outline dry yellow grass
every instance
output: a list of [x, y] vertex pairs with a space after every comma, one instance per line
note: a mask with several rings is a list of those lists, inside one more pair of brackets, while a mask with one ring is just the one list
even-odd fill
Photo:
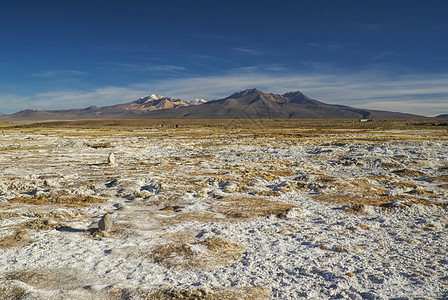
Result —
[[285, 214], [290, 208], [297, 207], [294, 205], [285, 203], [281, 201], [275, 201], [260, 197], [251, 197], [230, 196], [217, 200], [218, 202], [211, 205], [215, 211], [225, 216], [227, 221], [239, 221], [246, 220], [258, 217], [279, 216], [277, 215]]
[[19, 247], [23, 246], [32, 242], [32, 240], [27, 237], [27, 235], [28, 231], [23, 229], [18, 229], [13, 233], [2, 238], [0, 238], [0, 249], [3, 248], [8, 248]]
[[448, 183], [448, 175], [442, 175], [438, 176], [434, 176], [426, 177], [424, 180], [428, 182], [435, 182]]
[[243, 248], [237, 244], [223, 238], [214, 236], [214, 237], [199, 241], [190, 241], [186, 240], [158, 246], [153, 249], [149, 256], [154, 262], [159, 263], [170, 268], [176, 268], [200, 270], [213, 269], [231, 265], [239, 260], [242, 256]]
[[398, 169], [403, 168], [403, 165], [397, 162], [393, 162], [389, 163], [384, 162], [379, 165], [382, 167], [388, 169]]
[[105, 203], [106, 200], [91, 196], [82, 196], [78, 195], [72, 196], [68, 196], [64, 194], [60, 195], [61, 194], [52, 194], [54, 195], [46, 196], [28, 197], [24, 196], [16, 197], [10, 200], [9, 203], [21, 203], [33, 205], [47, 205], [51, 204], [64, 205], [68, 207], [83, 207], [88, 206], [95, 203]]
[[401, 170], [392, 171], [392, 173], [402, 177], [406, 177], [415, 178], [421, 177], [427, 174], [424, 173], [419, 171], [407, 169], [399, 169]]
[[351, 204], [354, 205], [363, 205], [378, 206], [386, 204], [391, 202], [390, 197], [369, 197], [359, 196], [351, 194], [320, 194], [312, 197], [315, 200], [324, 202], [332, 204], [345, 205]]
[[271, 299], [271, 291], [269, 288], [261, 287], [244, 287], [240, 288], [224, 287], [216, 287], [207, 290], [203, 289], [181, 290], [173, 288], [161, 288], [154, 291], [146, 291], [138, 288], [134, 289], [113, 289], [107, 292], [107, 299], [117, 300], [122, 299], [133, 299], [156, 300], [264, 300]]
[[[446, 132], [443, 131], [444, 126], [435, 126], [443, 120], [432, 120], [428, 122], [424, 120], [375, 120], [375, 122], [361, 122], [351, 119], [302, 120], [297, 119], [286, 119], [282, 120], [236, 120], [213, 120], [213, 123], [209, 120], [93, 120], [71, 121], [40, 122], [29, 124], [4, 124], [0, 126], [5, 131], [39, 132], [47, 131], [57, 134], [66, 134], [77, 136], [88, 134], [93, 137], [99, 135], [120, 133], [125, 135], [145, 132], [149, 135], [160, 136], [161, 131], [167, 136], [179, 136], [180, 133], [187, 136], [205, 137], [212, 132], [219, 132], [223, 130], [227, 133], [244, 135], [254, 137], [275, 137], [284, 140], [294, 140], [303, 141], [309, 138], [323, 137], [328, 134], [333, 134], [342, 130], [351, 130], [356, 129], [358, 133], [374, 130], [378, 133], [374, 136], [365, 136], [345, 138], [342, 140], [391, 140], [403, 138], [423, 139], [428, 137], [410, 133], [405, 136], [401, 133], [382, 132], [389, 130], [419, 130], [432, 131], [434, 136], [447, 139]], [[178, 128], [172, 128], [177, 124]], [[71, 133], [66, 131], [72, 129]], [[155, 130], [158, 132], [150, 132]]]
[[[401, 200], [404, 198], [402, 195], [390, 196], [385, 195], [380, 197], [372, 196], [374, 197], [359, 196], [351, 194], [320, 194], [312, 197], [314, 200], [332, 204], [343, 205], [352, 205], [351, 210], [355, 212], [358, 211], [362, 211], [363, 206], [367, 205], [370, 206], [374, 206], [389, 207], [390, 203], [396, 200]], [[426, 199], [416, 196], [409, 195], [405, 197], [405, 201], [398, 207], [408, 206], [414, 204], [429, 205], [433, 205], [441, 207], [448, 207], [448, 202], [440, 202]]]
[[82, 286], [85, 280], [76, 270], [70, 269], [59, 270], [31, 269], [25, 270], [19, 270], [11, 272], [5, 274], [4, 279], [10, 281], [20, 281], [36, 288], [51, 290], [52, 289], [57, 289], [64, 288], [68, 290], [78, 288]]
[[67, 225], [64, 223], [54, 222], [46, 218], [37, 218], [25, 222], [20, 224], [20, 227], [28, 229], [37, 230], [53, 230]]

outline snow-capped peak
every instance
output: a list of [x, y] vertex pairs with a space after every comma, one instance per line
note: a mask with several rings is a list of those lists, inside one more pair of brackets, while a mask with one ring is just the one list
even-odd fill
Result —
[[202, 104], [208, 102], [204, 99], [195, 99], [191, 101], [191, 104], [196, 105]]
[[163, 96], [156, 94], [152, 94], [148, 97], [153, 100], [158, 100], [164, 98]]

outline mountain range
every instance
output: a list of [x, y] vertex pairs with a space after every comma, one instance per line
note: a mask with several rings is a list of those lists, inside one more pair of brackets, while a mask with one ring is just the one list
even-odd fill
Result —
[[254, 88], [235, 93], [223, 99], [208, 101], [197, 99], [192, 102], [188, 102], [170, 97], [165, 97], [155, 94], [127, 103], [101, 107], [93, 106], [81, 109], [47, 110], [25, 110], [9, 115], [0, 116], [0, 120], [15, 121], [64, 120], [95, 119], [285, 119], [289, 118], [304, 119], [347, 118], [369, 119], [380, 118], [425, 118], [422, 116], [397, 112], [363, 109], [340, 105], [328, 104], [309, 98], [299, 91], [286, 93], [282, 95], [270, 93], [264, 93]]

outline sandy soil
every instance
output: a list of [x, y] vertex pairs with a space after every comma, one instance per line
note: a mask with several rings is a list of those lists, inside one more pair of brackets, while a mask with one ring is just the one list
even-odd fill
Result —
[[[345, 128], [278, 128], [272, 127], [240, 128], [231, 121], [227, 126], [217, 127], [195, 126], [174, 128], [165, 125], [142, 127], [78, 127], [0, 126], [0, 299], [446, 299], [448, 295], [448, 136], [446, 128]], [[114, 226], [107, 232], [97, 229], [100, 218], [109, 213]]]

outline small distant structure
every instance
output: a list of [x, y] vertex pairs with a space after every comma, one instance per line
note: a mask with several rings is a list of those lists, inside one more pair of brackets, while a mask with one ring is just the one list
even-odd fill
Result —
[[374, 120], [372, 119], [366, 118], [362, 118], [358, 120], [360, 121], [358, 122], [371, 122]]

